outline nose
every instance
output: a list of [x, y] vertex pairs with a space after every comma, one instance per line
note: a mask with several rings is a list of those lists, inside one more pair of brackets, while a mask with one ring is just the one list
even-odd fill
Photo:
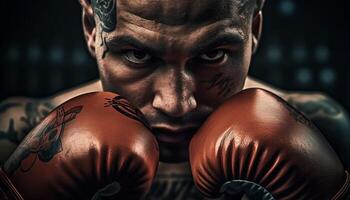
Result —
[[158, 110], [169, 116], [174, 117], [181, 117], [185, 115], [193, 110], [197, 107], [197, 102], [193, 95], [194, 89], [194, 83], [193, 76], [180, 69], [173, 68], [163, 72], [156, 81], [154, 86], [156, 92], [152, 104], [153, 107]]

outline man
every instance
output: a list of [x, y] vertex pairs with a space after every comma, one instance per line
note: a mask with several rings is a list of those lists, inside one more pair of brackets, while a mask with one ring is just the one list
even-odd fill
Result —
[[0, 129], [2, 133], [0, 138], [1, 150], [0, 158], [2, 163], [6, 160], [27, 133], [45, 116], [54, 108], [69, 99], [84, 93], [95, 91], [112, 91], [123, 96], [144, 113], [160, 146], [160, 165], [148, 199], [201, 199], [194, 186], [188, 164], [188, 144], [192, 136], [210, 114], [221, 104], [230, 97], [244, 89], [258, 87], [274, 92], [309, 117], [327, 138], [347, 169], [350, 168], [349, 144], [350, 120], [342, 107], [324, 94], [316, 93], [287, 92], [273, 87], [252, 78], [248, 74], [251, 57], [257, 49], [262, 28], [262, 14], [263, 0], [243, 0], [153, 1], [101, 0], [81, 0], [84, 34], [89, 52], [96, 59], [101, 79], [45, 99], [37, 100], [22, 98], [11, 98], [2, 102], [0, 109], [1, 119]]

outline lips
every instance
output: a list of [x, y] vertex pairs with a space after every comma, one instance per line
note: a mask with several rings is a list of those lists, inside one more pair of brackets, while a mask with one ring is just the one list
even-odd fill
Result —
[[197, 131], [199, 127], [197, 126], [192, 126], [194, 127], [179, 128], [173, 129], [175, 128], [159, 127], [152, 127], [152, 131], [155, 135], [157, 139], [161, 142], [170, 143], [181, 143], [188, 142]]

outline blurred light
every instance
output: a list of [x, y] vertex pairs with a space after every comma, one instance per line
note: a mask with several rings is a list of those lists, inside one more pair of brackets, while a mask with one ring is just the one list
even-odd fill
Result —
[[17, 46], [13, 45], [15, 46], [11, 46], [8, 50], [7, 53], [8, 53], [7, 57], [8, 55], [8, 60], [12, 62], [16, 62], [18, 61], [20, 56], [20, 52]]
[[296, 75], [296, 79], [299, 84], [303, 85], [307, 85], [311, 83], [313, 79], [313, 75], [310, 69], [308, 68], [299, 68], [301, 69], [297, 70]]
[[315, 58], [317, 61], [322, 63], [323, 62], [327, 62], [329, 60], [330, 56], [330, 51], [328, 47], [324, 45], [322, 45], [318, 46], [315, 50]]
[[292, 55], [294, 60], [297, 62], [302, 63], [300, 62], [305, 62], [307, 59], [307, 51], [305, 47], [306, 46], [296, 46], [293, 50]]
[[289, 16], [293, 15], [295, 11], [295, 3], [293, 1], [289, 0], [281, 0], [279, 4], [279, 10], [282, 15]]
[[27, 55], [28, 57], [29, 62], [31, 63], [35, 63], [39, 61], [41, 57], [41, 49], [36, 45], [31, 45], [28, 49]]
[[73, 53], [72, 59], [73, 63], [73, 64], [78, 65], [82, 65], [86, 63], [87, 63], [87, 58], [86, 54], [83, 50], [83, 49], [78, 48], [74, 50]]
[[267, 51], [267, 56], [270, 62], [273, 63], [278, 63], [282, 58], [282, 52], [279, 46], [275, 45], [271, 46], [270, 46]]
[[50, 60], [53, 64], [57, 64], [62, 63], [64, 58], [64, 54], [63, 49], [59, 46], [53, 46], [50, 53]]
[[326, 85], [330, 85], [334, 83], [336, 79], [336, 73], [332, 68], [328, 67], [323, 69], [319, 72], [319, 78], [322, 83], [322, 84]]

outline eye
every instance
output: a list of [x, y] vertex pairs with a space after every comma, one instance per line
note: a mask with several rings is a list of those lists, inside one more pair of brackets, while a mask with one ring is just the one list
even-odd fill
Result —
[[123, 55], [125, 59], [126, 59], [130, 62], [137, 64], [143, 64], [147, 62], [151, 59], [151, 56], [147, 53], [143, 51], [137, 50], [126, 50]]
[[203, 53], [199, 56], [200, 58], [201, 59], [205, 61], [213, 62], [221, 60], [226, 56], [226, 52], [225, 51], [220, 49], [215, 49], [217, 50], [213, 50], [208, 52]]

